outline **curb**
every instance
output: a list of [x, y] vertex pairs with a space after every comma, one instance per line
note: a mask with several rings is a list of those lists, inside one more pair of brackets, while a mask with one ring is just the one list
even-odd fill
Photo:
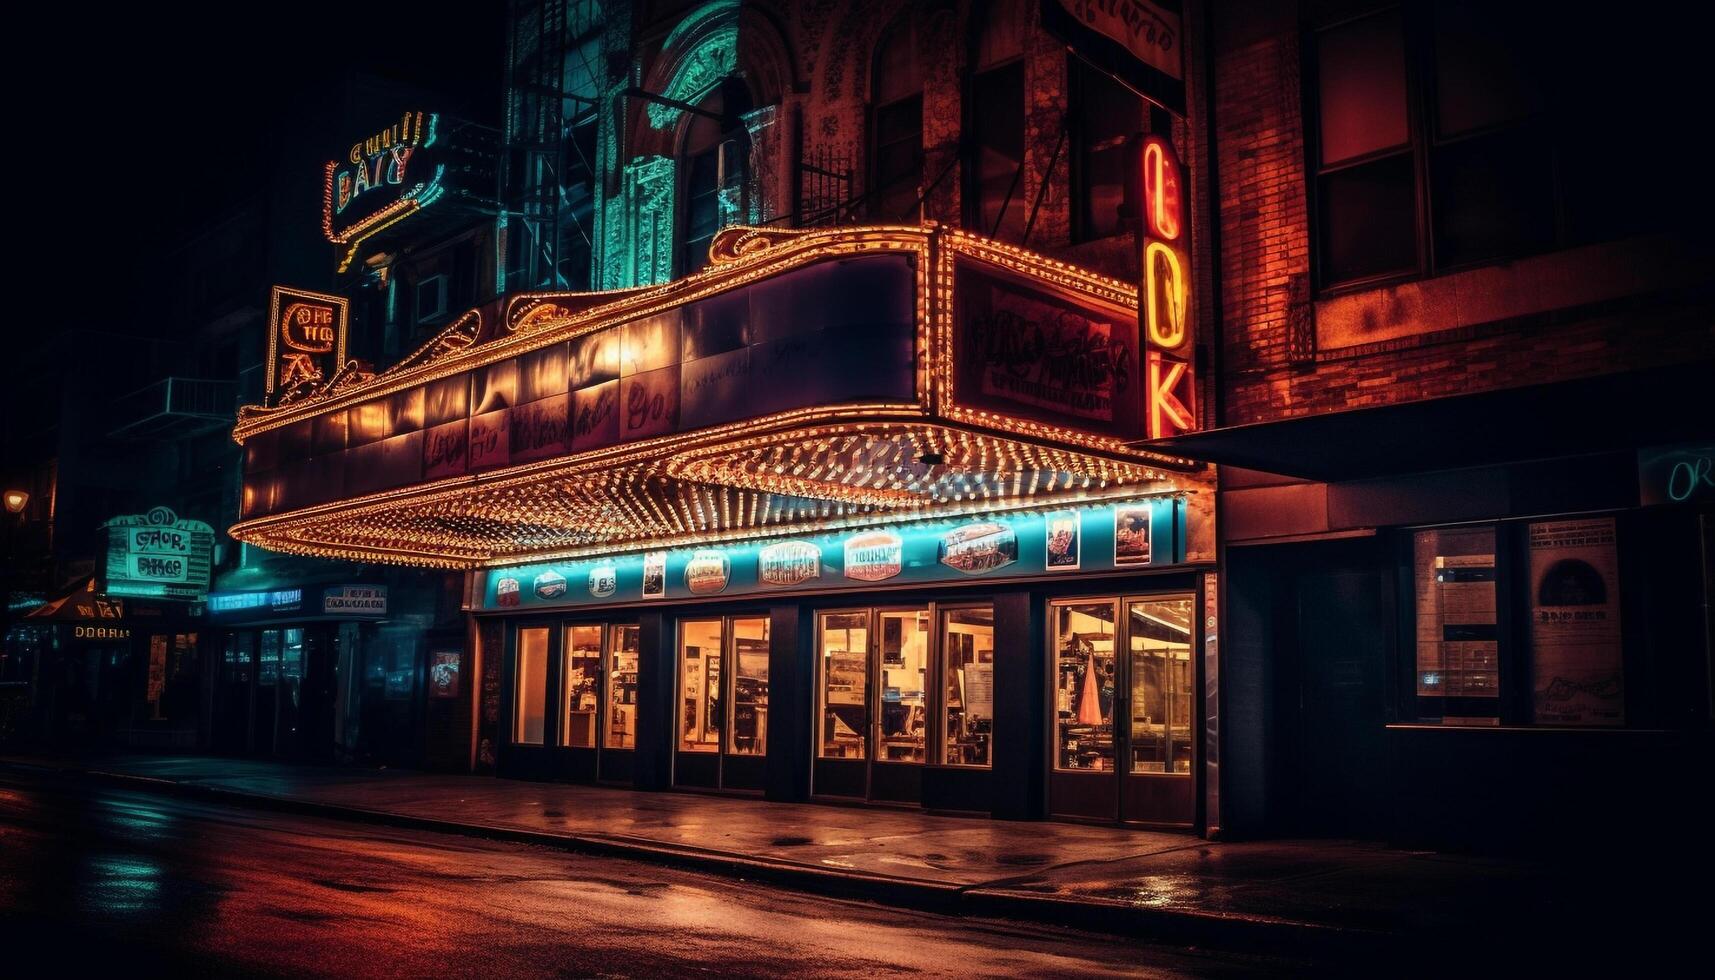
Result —
[[249, 808], [349, 822], [548, 847], [569, 852], [651, 863], [836, 898], [871, 902], [932, 913], [1010, 919], [1186, 946], [1205, 946], [1236, 950], [1346, 957], [1371, 953], [1402, 936], [1296, 920], [1181, 909], [1144, 908], [1117, 902], [1092, 902], [1051, 895], [1031, 895], [989, 885], [954, 885], [852, 871], [840, 871], [722, 851], [684, 847], [619, 835], [560, 833], [444, 819], [253, 792], [109, 770], [72, 768], [5, 760], [0, 769], [51, 774], [142, 791]]

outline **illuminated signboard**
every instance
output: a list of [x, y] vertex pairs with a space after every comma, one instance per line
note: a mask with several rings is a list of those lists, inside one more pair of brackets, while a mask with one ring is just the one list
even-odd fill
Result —
[[169, 508], [157, 507], [145, 514], [115, 517], [104, 525], [108, 533], [107, 582], [105, 591], [112, 595], [154, 597], [199, 601], [207, 594], [212, 561], [213, 531], [205, 522], [180, 520]]
[[1140, 302], [1146, 342], [1145, 412], [1149, 439], [1164, 438], [1196, 429], [1195, 380], [1191, 366], [1192, 338], [1188, 309], [1189, 263], [1185, 248], [1185, 210], [1183, 169], [1171, 145], [1163, 136], [1151, 135], [1144, 140], [1141, 154], [1145, 211]]
[[338, 269], [343, 272], [349, 267], [364, 240], [431, 204], [445, 193], [446, 162], [430, 158], [430, 150], [437, 144], [439, 119], [435, 113], [405, 112], [395, 123], [350, 145], [341, 159], [325, 163], [322, 227], [325, 238], [341, 247]]
[[326, 383], [344, 363], [348, 322], [348, 301], [341, 297], [275, 286], [271, 290], [265, 397], [268, 404], [290, 399]]
[[[739, 542], [720, 548], [702, 547], [495, 568], [486, 572], [480, 608], [486, 610], [635, 603], [641, 600], [733, 596], [796, 591], [868, 590], [960, 581], [973, 577], [1014, 578], [1042, 576], [1060, 567], [1063, 559], [1051, 553], [1055, 532], [1078, 538], [1082, 573], [1126, 571], [1142, 564], [1166, 565], [1186, 562], [1188, 508], [1184, 497], [1163, 496], [1038, 513], [1020, 513], [974, 521], [927, 521], [786, 540]], [[548, 576], [554, 580], [602, 582], [602, 588], [543, 591], [517, 587]]]

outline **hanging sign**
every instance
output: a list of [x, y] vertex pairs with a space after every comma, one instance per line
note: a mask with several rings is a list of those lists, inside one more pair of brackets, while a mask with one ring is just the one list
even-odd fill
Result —
[[345, 585], [325, 589], [323, 595], [323, 613], [329, 615], [356, 616], [385, 616], [387, 612], [387, 587], [380, 586]]
[[265, 371], [265, 404], [276, 404], [327, 382], [345, 361], [349, 303], [344, 297], [274, 286], [270, 298], [268, 353]]
[[327, 240], [342, 247], [337, 271], [346, 271], [364, 240], [432, 203], [445, 194], [446, 158], [432, 158], [430, 151], [438, 141], [439, 115], [409, 110], [385, 128], [352, 143], [339, 159], [325, 163], [322, 209], [322, 231]]
[[116, 517], [104, 524], [108, 534], [107, 579], [106, 592], [111, 595], [161, 597], [198, 602], [207, 596], [212, 562], [213, 529], [204, 522], [179, 520], [174, 512], [165, 507], [157, 507], [145, 514]]

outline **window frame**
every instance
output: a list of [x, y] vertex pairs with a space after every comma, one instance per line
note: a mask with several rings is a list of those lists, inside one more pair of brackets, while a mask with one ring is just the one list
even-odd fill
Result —
[[[1639, 606], [1641, 589], [1624, 586], [1647, 578], [1634, 542], [1647, 540], [1631, 512], [1610, 509], [1570, 514], [1542, 514], [1466, 522], [1413, 525], [1398, 528], [1394, 545], [1397, 587], [1396, 648], [1385, 672], [1388, 727], [1460, 731], [1495, 730], [1565, 731], [1592, 734], [1629, 732], [1653, 728], [1659, 720], [1644, 639], [1646, 616]], [[1624, 722], [1618, 725], [1567, 725], [1535, 722], [1533, 697], [1535, 657], [1531, 634], [1529, 529], [1532, 524], [1603, 518], [1614, 521], [1615, 568], [1621, 585], [1618, 599]], [[1419, 532], [1492, 528], [1496, 535], [1497, 725], [1446, 725], [1424, 705], [1440, 699], [1417, 695], [1416, 581], [1414, 577], [1414, 542]]]
[[[962, 184], [961, 216], [963, 229], [973, 233], [1005, 242], [1006, 215], [1023, 196], [1024, 178], [1029, 167], [1030, 149], [1028, 107], [1030, 81], [1027, 60], [1022, 54], [970, 70], [965, 76], [961, 95], [965, 131], [971, 138], [961, 141], [964, 147], [961, 156]], [[980, 179], [977, 166], [981, 150], [975, 131], [975, 110], [977, 81], [979, 77], [1013, 69], [1019, 70], [1022, 97], [1018, 105], [1022, 156], [1013, 178], [1013, 193], [1005, 200], [994, 229], [983, 226], [979, 191]]]
[[[1329, 298], [1508, 262], [1581, 244], [1572, 238], [1566, 213], [1567, 192], [1560, 175], [1561, 149], [1549, 123], [1554, 114], [1551, 106], [1540, 107], [1536, 114], [1472, 129], [1442, 140], [1437, 134], [1432, 5], [1420, 0], [1401, 0], [1379, 3], [1304, 22], [1300, 31], [1300, 83], [1303, 161], [1306, 175], [1306, 222], [1310, 231], [1309, 254], [1311, 276], [1317, 297]], [[1544, 246], [1456, 262], [1439, 262], [1436, 253], [1434, 174], [1431, 156], [1438, 149], [1507, 132], [1523, 133], [1545, 146], [1549, 165], [1543, 177], [1551, 183], [1554, 229]], [[1399, 11], [1404, 78], [1407, 146], [1378, 150], [1325, 167], [1321, 162], [1320, 36], [1324, 33], [1393, 10]], [[1321, 217], [1323, 178], [1399, 156], [1411, 159], [1415, 261], [1410, 267], [1329, 282], [1325, 231]]]

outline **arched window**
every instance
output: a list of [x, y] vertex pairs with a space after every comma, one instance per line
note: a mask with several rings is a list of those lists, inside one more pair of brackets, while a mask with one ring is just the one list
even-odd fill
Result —
[[876, 49], [871, 79], [871, 115], [869, 133], [869, 214], [872, 220], [887, 222], [916, 222], [921, 218], [922, 150], [922, 81], [915, 32], [908, 17], [901, 17], [884, 32]]
[[710, 241], [721, 227], [741, 221], [747, 210], [750, 138], [742, 116], [751, 109], [749, 91], [737, 78], [727, 78], [698, 103], [699, 112], [689, 114], [679, 159], [682, 185], [678, 263], [681, 274], [695, 273], [708, 264]]

